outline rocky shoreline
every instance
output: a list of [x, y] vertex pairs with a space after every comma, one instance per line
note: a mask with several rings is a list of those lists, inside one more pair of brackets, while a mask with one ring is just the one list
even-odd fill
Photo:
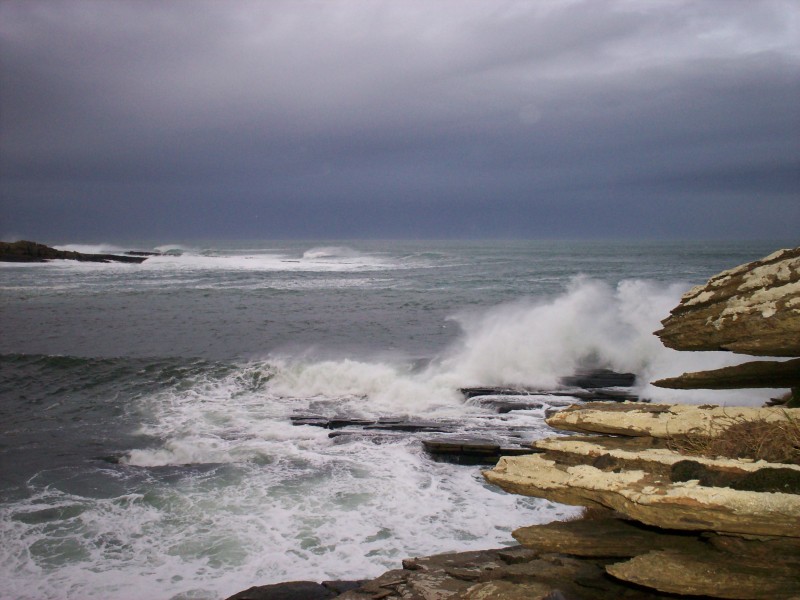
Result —
[[[584, 373], [561, 383], [583, 388], [584, 397], [571, 388], [562, 395], [604, 401], [554, 407], [545, 421], [561, 435], [513, 448], [444, 436], [441, 440], [427, 439], [429, 453], [441, 442], [442, 453], [473, 454], [497, 465], [483, 473], [487, 481], [509, 492], [587, 507], [582, 519], [520, 528], [511, 534], [519, 545], [507, 548], [406, 559], [399, 568], [367, 582], [298, 582], [252, 587], [227, 600], [379, 600], [395, 598], [419, 600], [580, 600], [681, 598], [800, 599], [800, 408], [796, 408], [800, 383], [800, 361], [756, 361], [738, 367], [686, 374], [656, 383], [665, 387], [727, 389], [742, 387], [791, 388], [777, 406], [762, 408], [647, 404], [633, 401], [624, 389], [627, 375], [604, 373], [594, 379], [607, 383], [594, 386]], [[728, 350], [761, 356], [800, 357], [800, 248], [777, 252], [764, 259], [726, 271], [687, 293], [657, 334], [668, 346], [680, 350]], [[531, 390], [473, 388], [464, 390], [465, 397], [500, 412], [534, 404]], [[342, 423], [332, 419], [311, 423], [307, 414], [303, 422], [359, 435], [397, 426], [406, 431], [448, 434], [445, 423]], [[534, 391], [558, 399], [561, 390]]]
[[0, 242], [0, 262], [47, 262], [51, 260], [73, 260], [81, 262], [90, 262], [107, 263], [111, 262], [134, 263], [141, 263], [151, 256], [157, 255], [158, 253], [149, 252], [129, 251], [123, 254], [94, 254], [60, 250], [35, 242], [22, 240], [15, 242]]

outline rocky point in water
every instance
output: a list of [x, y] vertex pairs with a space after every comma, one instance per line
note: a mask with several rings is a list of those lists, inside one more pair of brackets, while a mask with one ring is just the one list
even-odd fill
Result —
[[45, 262], [56, 259], [73, 260], [83, 262], [95, 262], [106, 263], [111, 262], [140, 263], [147, 259], [153, 253], [136, 252], [132, 251], [124, 255], [110, 254], [99, 254], [81, 253], [73, 251], [63, 251], [35, 242], [23, 240], [11, 243], [0, 241], [0, 262]]

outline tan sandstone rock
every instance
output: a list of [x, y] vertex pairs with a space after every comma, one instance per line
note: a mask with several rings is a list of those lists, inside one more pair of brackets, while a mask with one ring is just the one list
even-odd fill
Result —
[[608, 566], [605, 570], [619, 579], [665, 592], [688, 595], [707, 595], [716, 598], [755, 600], [787, 599], [800, 597], [800, 563], [786, 560], [779, 556], [763, 562], [718, 552], [679, 553], [672, 551], [654, 551], [634, 558], [626, 562]]
[[800, 474], [800, 465], [776, 463], [725, 458], [711, 458], [699, 456], [688, 456], [667, 448], [649, 448], [632, 450], [618, 447], [615, 439], [602, 436], [590, 437], [577, 437], [566, 437], [550, 438], [534, 442], [534, 447], [545, 452], [544, 458], [555, 461], [564, 466], [572, 466], [581, 464], [590, 465], [604, 471], [615, 470], [641, 470], [661, 480], [669, 482], [676, 464], [689, 460], [702, 466], [709, 471], [727, 475], [731, 478], [753, 474], [766, 469], [785, 469]]
[[684, 435], [715, 435], [724, 429], [725, 424], [738, 419], [751, 420], [784, 421], [791, 419], [800, 419], [800, 409], [740, 407], [644, 404], [638, 403], [626, 403], [611, 405], [604, 403], [585, 403], [557, 412], [547, 419], [547, 423], [555, 428], [582, 433], [598, 433], [634, 436], [649, 436], [657, 438], [667, 438]]
[[695, 480], [665, 485], [652, 475], [640, 470], [609, 472], [587, 465], [562, 466], [537, 454], [519, 457], [502, 457], [494, 469], [484, 472], [484, 478], [511, 493], [540, 497], [567, 504], [610, 508], [643, 523], [667, 529], [714, 531], [733, 534], [800, 537], [800, 495], [784, 493], [766, 493], [701, 486]]
[[679, 350], [727, 350], [744, 354], [767, 356], [800, 356], [800, 263], [800, 247], [778, 251], [763, 259], [725, 271], [711, 278], [705, 285], [695, 287], [684, 295], [680, 303], [662, 323], [664, 327], [656, 333], [667, 347]]
[[523, 546], [541, 552], [558, 553], [583, 557], [632, 557], [655, 550], [678, 549], [685, 551], [702, 551], [706, 545], [695, 536], [669, 534], [618, 518], [608, 517], [603, 519], [586, 520], [582, 519], [520, 528], [514, 531], [512, 535]]

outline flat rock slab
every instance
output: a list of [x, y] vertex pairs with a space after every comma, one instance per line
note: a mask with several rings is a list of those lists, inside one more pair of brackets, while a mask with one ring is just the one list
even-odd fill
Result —
[[538, 451], [529, 445], [505, 446], [493, 440], [464, 437], [439, 438], [422, 440], [422, 445], [426, 452], [436, 460], [455, 463], [476, 465], [483, 464], [495, 464], [500, 456], [509, 456], [531, 454]]
[[672, 551], [653, 551], [626, 562], [608, 566], [607, 571], [613, 576], [628, 582], [669, 593], [689, 595], [705, 595], [717, 598], [752, 600], [766, 600], [800, 598], [800, 562], [784, 561], [780, 555], [767, 562], [755, 562], [751, 559], [710, 551], [699, 553], [679, 553]]
[[664, 388], [673, 389], [716, 389], [767, 388], [790, 388], [800, 386], [800, 358], [787, 361], [754, 361], [738, 365], [713, 370], [685, 373], [679, 376], [655, 381], [653, 385]]
[[533, 410], [542, 408], [544, 405], [544, 401], [531, 400], [529, 396], [509, 395], [479, 395], [470, 397], [470, 403], [493, 411], [499, 414], [506, 414], [513, 411], [522, 410]]
[[583, 557], [632, 557], [655, 550], [673, 549], [683, 551], [700, 552], [709, 546], [700, 541], [697, 536], [689, 534], [669, 534], [654, 528], [649, 528], [637, 523], [617, 518], [610, 517], [603, 519], [566, 521], [520, 528], [514, 531], [512, 535], [522, 545], [538, 552], [557, 553]]
[[310, 581], [299, 581], [260, 586], [255, 586], [231, 596], [226, 600], [328, 600], [338, 596], [337, 592], [319, 583]]
[[780, 407], [769, 407], [765, 408], [678, 405], [627, 403], [620, 404], [590, 403], [583, 405], [574, 405], [551, 415], [546, 421], [551, 427], [575, 432], [635, 436], [649, 436], [657, 438], [669, 438], [688, 435], [714, 435], [722, 431], [736, 420], [786, 421], [790, 419], [800, 419], [800, 409], [788, 409]]
[[446, 432], [453, 431], [457, 426], [456, 422], [441, 421], [427, 421], [398, 418], [365, 419], [345, 416], [337, 417], [325, 417], [314, 415], [295, 415], [289, 418], [294, 426], [312, 426], [335, 430], [347, 428], [357, 428], [367, 431], [375, 430], [413, 433], [426, 432]]
[[723, 532], [733, 534], [796, 537], [800, 536], [800, 495], [781, 493], [766, 493], [700, 486], [694, 481], [664, 485], [653, 476], [643, 471], [608, 472], [589, 465], [564, 466], [538, 455], [516, 457], [502, 457], [494, 469], [483, 472], [485, 479], [509, 492], [543, 498], [567, 504], [609, 508], [646, 524], [668, 529]]
[[[794, 465], [724, 458], [690, 457], [665, 447], [627, 447], [618, 443], [626, 438], [599, 437], [560, 437], [534, 441], [534, 448], [544, 452], [544, 457], [566, 466], [581, 465], [590, 465], [604, 471], [619, 470], [641, 470], [667, 481], [675, 481], [673, 476], [677, 466], [687, 462], [699, 465], [707, 472], [720, 474], [720, 481], [734, 481], [764, 471], [787, 471], [800, 476], [800, 465]], [[631, 438], [638, 441], [654, 440], [657, 438]]]
[[515, 600], [617, 600], [629, 598], [633, 600], [655, 600], [669, 597], [662, 594], [631, 587], [606, 575], [605, 568], [610, 561], [593, 559], [580, 559], [558, 554], [540, 554], [520, 547], [503, 549], [447, 554], [421, 558], [405, 559], [402, 570], [392, 570], [361, 586], [340, 596], [339, 600], [377, 600], [400, 598], [411, 600]]
[[634, 385], [636, 381], [636, 375], [633, 373], [622, 373], [616, 372], [606, 369], [582, 370], [573, 375], [560, 378], [560, 384], [567, 386], [579, 387], [587, 389], [617, 387], [630, 387]]
[[727, 350], [739, 353], [761, 356], [800, 356], [800, 247], [778, 251], [763, 259], [725, 271], [713, 277], [704, 285], [693, 288], [683, 296], [680, 303], [662, 323], [664, 327], [656, 333], [667, 347], [679, 350]]

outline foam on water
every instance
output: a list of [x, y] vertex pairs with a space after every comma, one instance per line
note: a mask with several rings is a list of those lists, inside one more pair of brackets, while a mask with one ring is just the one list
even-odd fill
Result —
[[[414, 378], [383, 366], [344, 361], [307, 365], [249, 364], [221, 376], [198, 373], [174, 386], [141, 399], [147, 419], [140, 431], [142, 446], [123, 456], [120, 465], [99, 469], [94, 478], [116, 480], [126, 491], [95, 499], [73, 494], [59, 485], [40, 487], [35, 477], [28, 485], [37, 492], [24, 501], [0, 508], [0, 528], [4, 540], [0, 562], [8, 568], [1, 596], [11, 598], [136, 598], [220, 598], [251, 585], [296, 579], [356, 578], [375, 575], [398, 564], [403, 557], [460, 549], [476, 549], [513, 543], [509, 532], [516, 527], [576, 513], [574, 509], [505, 494], [486, 485], [476, 469], [430, 462], [414, 439], [394, 437], [377, 444], [366, 440], [338, 443], [328, 438], [326, 430], [307, 426], [293, 427], [287, 417], [297, 410], [334, 415], [341, 411], [379, 414], [388, 407], [388, 398], [376, 405], [368, 396], [396, 379]], [[393, 408], [401, 410], [408, 393], [400, 387]], [[520, 423], [540, 423], [542, 415], [519, 415]], [[463, 415], [481, 412], [473, 407], [463, 407]]]
[[361, 253], [345, 248], [320, 248], [304, 252], [301, 257], [283, 252], [263, 250], [221, 254], [213, 252], [184, 251], [180, 254], [166, 254], [149, 258], [141, 265], [143, 269], [152, 269], [186, 271], [192, 270], [213, 271], [330, 272], [352, 272], [403, 268], [407, 266], [378, 256]]
[[345, 258], [353, 258], [363, 256], [360, 252], [348, 247], [336, 246], [327, 246], [323, 247], [316, 247], [305, 251], [302, 256], [305, 259], [312, 259]]
[[[76, 298], [82, 308], [94, 300], [92, 316], [112, 313], [104, 336], [127, 319], [139, 318], [140, 336], [160, 305], [146, 302], [160, 286], [175, 292], [177, 310], [158, 322], [170, 337], [190, 329], [177, 326], [191, 312], [211, 311], [215, 294], [197, 290], [254, 290], [245, 294], [219, 293], [219, 324], [204, 321], [217, 337], [235, 329], [237, 314], [246, 325], [236, 335], [267, 338], [270, 318], [290, 324], [277, 333], [298, 344], [320, 336], [329, 344], [317, 352], [274, 345], [250, 360], [190, 361], [188, 352], [129, 374], [129, 359], [108, 359], [103, 378], [127, 377], [128, 386], [98, 388], [78, 406], [67, 407], [76, 375], [70, 370], [52, 381], [51, 356], [28, 379], [47, 383], [45, 398], [50, 418], [91, 417], [91, 407], [109, 419], [105, 404], [116, 405], [131, 425], [113, 452], [117, 462], [91, 458], [92, 449], [39, 471], [0, 505], [0, 598], [131, 598], [178, 599], [221, 598], [250, 586], [294, 579], [362, 578], [396, 567], [403, 557], [511, 544], [510, 529], [575, 513], [575, 509], [507, 494], [485, 484], [476, 468], [432, 462], [413, 437], [388, 435], [376, 440], [329, 438], [325, 429], [291, 424], [292, 414], [363, 417], [400, 416], [453, 419], [472, 434], [488, 431], [491, 419], [501, 419], [528, 440], [553, 434], [543, 423], [543, 408], [499, 415], [461, 398], [457, 388], [475, 385], [517, 385], [547, 389], [580, 367], [602, 367], [637, 373], [641, 395], [665, 401], [761, 403], [771, 392], [683, 392], [651, 388], [651, 380], [746, 360], [727, 353], [682, 353], [664, 348], [652, 333], [690, 284], [577, 277], [564, 286], [564, 260], [525, 279], [527, 264], [491, 279], [482, 258], [463, 270], [457, 253], [359, 253], [340, 248], [252, 247], [220, 251], [184, 249], [182, 255], [152, 257], [140, 265], [49, 265], [54, 274], [49, 280], [38, 270], [9, 276], [6, 298], [41, 299], [48, 285]], [[447, 325], [462, 332], [451, 346], [419, 354], [413, 344], [391, 346], [397, 331], [420, 336], [441, 327], [449, 306], [478, 308], [456, 310]], [[86, 374], [84, 386], [96, 385], [91, 361], [75, 367]], [[317, 296], [295, 292], [324, 286], [337, 290]], [[367, 338], [363, 346], [346, 352], [344, 341]], [[125, 291], [119, 305], [109, 302], [107, 291]], [[427, 266], [448, 265], [441, 275]], [[289, 299], [256, 305], [263, 298]], [[282, 284], [292, 291], [270, 293]], [[426, 273], [402, 271], [410, 265]], [[399, 327], [385, 327], [395, 317]]]

